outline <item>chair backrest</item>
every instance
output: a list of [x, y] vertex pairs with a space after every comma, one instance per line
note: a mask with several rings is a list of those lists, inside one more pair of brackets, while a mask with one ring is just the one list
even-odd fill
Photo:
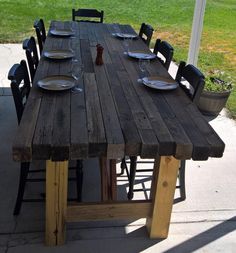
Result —
[[154, 47], [154, 51], [153, 52], [157, 55], [159, 53], [164, 57], [164, 60], [158, 56], [157, 56], [158, 60], [162, 63], [164, 67], [168, 70], [172, 59], [173, 58], [174, 50], [172, 46], [167, 42], [166, 41], [162, 41], [159, 39], [157, 39]]
[[46, 32], [44, 23], [43, 19], [39, 19], [34, 22], [34, 26], [36, 33], [39, 47], [40, 53], [41, 54], [43, 50], [43, 48], [46, 38]]
[[11, 88], [15, 105], [17, 115], [18, 123], [19, 124], [23, 113], [25, 104], [29, 95], [31, 87], [30, 84], [29, 76], [26, 63], [23, 59], [19, 64], [14, 64], [9, 71], [8, 75], [8, 79], [11, 80]]
[[72, 20], [75, 21], [84, 22], [88, 22], [103, 23], [104, 13], [104, 11], [99, 11], [95, 9], [77, 9], [79, 10], [72, 9]]
[[39, 58], [38, 56], [36, 44], [35, 39], [34, 37], [30, 37], [30, 39], [25, 39], [23, 42], [23, 48], [26, 52], [26, 57], [28, 62], [29, 70], [30, 70], [31, 82], [33, 83], [34, 76], [39, 62]]
[[[179, 66], [176, 76], [176, 80], [179, 84], [181, 88], [182, 88], [195, 104], [197, 104], [204, 87], [205, 83], [205, 77], [196, 67], [191, 64], [186, 65], [186, 63], [182, 61]], [[189, 82], [186, 86], [185, 81]]]
[[139, 36], [147, 45], [148, 47], [150, 44], [150, 43], [153, 33], [154, 30], [151, 25], [150, 25], [143, 23], [142, 23], [140, 28], [139, 35]]

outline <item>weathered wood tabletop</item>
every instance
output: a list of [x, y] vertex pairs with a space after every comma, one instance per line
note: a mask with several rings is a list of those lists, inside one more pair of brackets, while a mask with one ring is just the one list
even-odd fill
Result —
[[[219, 137], [194, 105], [180, 88], [169, 91], [160, 91], [149, 88], [137, 82], [139, 74], [138, 60], [131, 58], [124, 54], [123, 40], [111, 35], [117, 30], [130, 33], [136, 33], [129, 25], [61, 22], [57, 22], [57, 28], [73, 28], [75, 36], [65, 38], [48, 35], [44, 47], [44, 51], [52, 49], [72, 49], [75, 53], [79, 64], [83, 64], [84, 68], [83, 82], [79, 84], [84, 91], [74, 93], [70, 90], [57, 92], [49, 92], [37, 87], [37, 81], [52, 75], [72, 75], [73, 59], [58, 61], [54, 61], [41, 57], [31, 92], [13, 145], [13, 159], [17, 161], [30, 161], [34, 159], [51, 160], [51, 164], [60, 164], [64, 161], [94, 157], [105, 157], [109, 159], [121, 158], [125, 155], [140, 156], [144, 158], [154, 158], [158, 155], [162, 157], [173, 157], [179, 160], [183, 159], [206, 160], [210, 157], [221, 157], [224, 150], [224, 144]], [[172, 79], [170, 75], [157, 59], [153, 59], [150, 64], [148, 71], [150, 75], [156, 75]], [[96, 46], [99, 42], [104, 47], [103, 58], [104, 64], [100, 66], [95, 65], [96, 51]], [[140, 38], [132, 39], [131, 46], [132, 50], [150, 51]], [[176, 181], [178, 165], [173, 177]], [[173, 198], [173, 190], [169, 197], [171, 202]], [[153, 188], [154, 199], [157, 186]], [[171, 213], [171, 203], [167, 213]], [[56, 245], [59, 241], [50, 243]], [[175, 188], [175, 181], [171, 185]], [[65, 241], [62, 236], [61, 242]]]

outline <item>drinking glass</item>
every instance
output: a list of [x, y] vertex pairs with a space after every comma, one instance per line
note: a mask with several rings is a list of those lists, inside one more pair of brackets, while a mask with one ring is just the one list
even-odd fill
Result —
[[125, 49], [124, 53], [127, 54], [128, 54], [130, 47], [130, 42], [131, 42], [130, 38], [124, 38], [123, 41], [124, 51]]
[[139, 77], [138, 82], [142, 82], [142, 78], [146, 77], [148, 73], [147, 71], [148, 67], [150, 64], [150, 60], [148, 59], [139, 59], [139, 63], [140, 75], [140, 79]]
[[72, 92], [81, 92], [83, 91], [82, 87], [83, 75], [83, 66], [82, 64], [74, 63], [72, 67], [72, 76], [75, 80], [76, 85], [74, 87], [72, 90]]
[[70, 39], [75, 39], [76, 37], [76, 21], [72, 21], [71, 25], [71, 29], [74, 34], [71, 36], [70, 35]]
[[53, 30], [57, 30], [58, 28], [58, 22], [57, 21], [53, 21], [51, 25], [51, 29]]
[[120, 33], [120, 29], [118, 25], [119, 24], [114, 24], [113, 26], [114, 30], [114, 34]]
[[71, 39], [69, 48], [74, 54], [74, 56], [72, 58], [72, 64], [74, 64], [78, 62], [78, 58], [77, 60], [76, 55], [75, 49], [76, 45], [73, 39], [72, 41]]

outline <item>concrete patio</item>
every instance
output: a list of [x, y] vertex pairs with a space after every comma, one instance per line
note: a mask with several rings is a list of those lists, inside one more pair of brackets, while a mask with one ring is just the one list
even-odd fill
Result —
[[[55, 247], [44, 247], [44, 203], [23, 203], [21, 214], [17, 217], [12, 216], [18, 184], [19, 164], [12, 161], [11, 146], [17, 126], [16, 114], [7, 76], [8, 71], [11, 66], [25, 57], [20, 44], [10, 45], [0, 45], [0, 123], [0, 157], [1, 161], [0, 172], [0, 253], [29, 252], [66, 252], [99, 253], [110, 252], [114, 253], [153, 252], [235, 252], [236, 244], [236, 202], [235, 198], [236, 188], [236, 126], [235, 121], [229, 119], [224, 111], [215, 119], [208, 119], [215, 130], [226, 144], [224, 156], [219, 159], [212, 158], [207, 161], [188, 161], [186, 171], [186, 183], [187, 197], [186, 201], [175, 204], [173, 210], [170, 227], [169, 236], [166, 240], [150, 240], [146, 231], [144, 219], [137, 220], [88, 222], [83, 222], [67, 225], [67, 240], [65, 246]], [[84, 162], [84, 182], [83, 197], [85, 201], [99, 200], [99, 170], [97, 160], [92, 159]], [[119, 198], [125, 198], [128, 184], [124, 176], [118, 178], [118, 190]], [[30, 197], [33, 193], [37, 195], [45, 190], [43, 184], [30, 184], [25, 191]], [[147, 189], [149, 185], [148, 179], [140, 178], [140, 184]], [[134, 198], [145, 198], [144, 193], [137, 193]], [[39, 167], [43, 166], [43, 162], [34, 162], [34, 166]], [[177, 67], [173, 64], [170, 71], [174, 74]], [[74, 187], [72, 182], [70, 192], [74, 194]], [[116, 167], [119, 171], [119, 163]]]

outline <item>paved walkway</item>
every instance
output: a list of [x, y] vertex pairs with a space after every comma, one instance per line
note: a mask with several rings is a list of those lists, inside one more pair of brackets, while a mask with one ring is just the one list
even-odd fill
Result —
[[[205, 162], [193, 161], [187, 161], [186, 178], [187, 197], [186, 201], [174, 205], [169, 236], [167, 240], [150, 240], [144, 227], [145, 219], [124, 221], [88, 222], [83, 222], [67, 225], [67, 242], [64, 246], [55, 248], [45, 247], [43, 243], [44, 239], [44, 203], [23, 204], [22, 211], [18, 218], [13, 217], [12, 212], [16, 194], [19, 171], [19, 165], [13, 162], [11, 156], [11, 145], [17, 124], [13, 101], [9, 87], [9, 82], [6, 78], [10, 66], [25, 57], [21, 45], [0, 45], [0, 123], [0, 157], [1, 161], [0, 172], [0, 253], [39, 252], [57, 252], [107, 253], [160, 252], [235, 252], [236, 244], [236, 202], [235, 198], [236, 188], [236, 122], [227, 118], [224, 110], [215, 120], [208, 119], [216, 131], [227, 145], [223, 158], [219, 159], [212, 158]], [[99, 196], [99, 185], [95, 175], [99, 173], [97, 159], [85, 161], [85, 172], [84, 185], [89, 185], [84, 191], [86, 201], [96, 200]], [[119, 176], [119, 196], [124, 198], [128, 182]], [[34, 192], [41, 193], [44, 189], [34, 184], [33, 189], [30, 185], [25, 191], [30, 195]], [[175, 71], [176, 67], [172, 64], [171, 71]], [[38, 162], [33, 166], [41, 166], [42, 163]], [[73, 194], [73, 187], [69, 190]], [[141, 194], [135, 197], [140, 198]]]

